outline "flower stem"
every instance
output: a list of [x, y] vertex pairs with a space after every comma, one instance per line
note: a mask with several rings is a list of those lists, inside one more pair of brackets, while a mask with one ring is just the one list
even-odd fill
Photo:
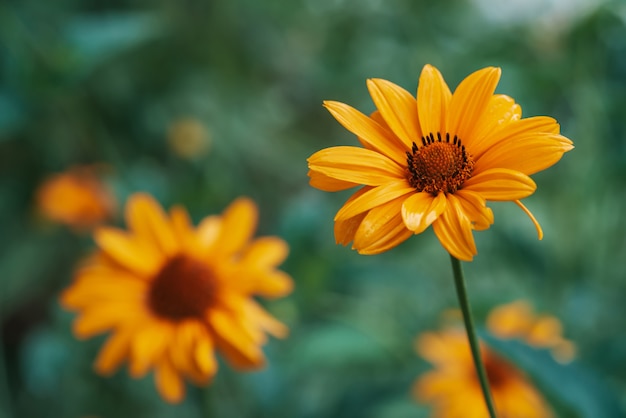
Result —
[[465, 326], [475, 367], [480, 383], [486, 404], [491, 418], [496, 418], [495, 410], [484, 365], [480, 354], [480, 350], [467, 295], [464, 277], [461, 262], [451, 255], [451, 260], [457, 295], [462, 312]]

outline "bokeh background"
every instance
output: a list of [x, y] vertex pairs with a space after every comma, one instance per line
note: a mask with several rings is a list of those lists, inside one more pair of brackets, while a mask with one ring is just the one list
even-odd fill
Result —
[[[0, 4], [0, 417], [345, 417], [392, 418], [429, 416], [429, 409], [410, 398], [413, 379], [431, 367], [415, 354], [413, 343], [417, 334], [438, 329], [443, 311], [457, 307], [448, 256], [430, 230], [383, 255], [364, 256], [334, 243], [332, 218], [351, 192], [325, 193], [308, 187], [306, 157], [323, 147], [357, 143], [320, 105], [325, 98], [348, 103], [367, 113], [375, 109], [364, 85], [367, 77], [387, 78], [415, 93], [420, 68], [428, 62], [439, 68], [452, 88], [470, 72], [488, 65], [501, 66], [504, 72], [497, 91], [514, 97], [527, 115], [555, 116], [576, 147], [556, 166], [535, 176], [538, 192], [524, 201], [544, 227], [545, 238], [539, 242], [532, 224], [514, 204], [492, 204], [497, 222], [488, 231], [476, 233], [479, 255], [465, 269], [470, 298], [479, 325], [492, 307], [518, 299], [529, 300], [539, 312], [555, 315], [578, 348], [576, 362], [566, 366], [552, 364], [540, 353], [529, 352], [520, 362], [561, 417], [626, 417], [626, 215], [626, 3], [618, 0], [452, 0], [448, 1], [374, 0], [219, 0], [9, 1]], [[188, 208], [195, 221], [224, 209], [236, 196], [247, 195], [260, 204], [260, 235], [281, 235], [292, 248], [284, 269], [293, 276], [297, 288], [291, 296], [265, 304], [271, 312], [290, 326], [290, 337], [267, 344], [268, 369], [241, 375], [223, 364], [213, 385], [204, 389], [190, 387], [185, 403], [173, 407], [159, 399], [150, 376], [132, 381], [123, 368], [112, 378], [97, 377], [90, 366], [104, 338], [78, 341], [70, 333], [73, 315], [60, 309], [57, 295], [71, 283], [73, 267], [95, 246], [89, 234], [44, 220], [35, 203], [35, 189], [50, 175], [84, 163], [105, 164], [106, 180], [121, 205], [132, 192], [148, 191], [167, 207], [178, 202]], [[499, 347], [515, 361], [515, 349]], [[110, 223], [123, 225], [119, 216]]]

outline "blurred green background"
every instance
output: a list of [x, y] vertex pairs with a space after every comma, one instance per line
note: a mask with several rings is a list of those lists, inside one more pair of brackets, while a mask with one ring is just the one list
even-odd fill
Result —
[[[419, 71], [428, 62], [439, 68], [452, 88], [470, 72], [488, 65], [502, 66], [503, 76], [497, 91], [514, 97], [527, 116], [551, 115], [577, 147], [552, 169], [534, 176], [539, 190], [524, 202], [543, 225], [545, 238], [539, 243], [532, 224], [514, 204], [492, 204], [497, 222], [488, 231], [476, 233], [479, 255], [465, 269], [469, 293], [479, 324], [495, 305], [521, 298], [529, 299], [539, 312], [556, 315], [578, 348], [577, 362], [564, 368], [534, 350], [518, 357], [517, 346], [498, 347], [525, 368], [561, 417], [613, 418], [626, 415], [626, 215], [626, 2], [616, 0], [416, 1], [406, 0], [184, 1], [10, 0], [0, 3], [0, 318], [1, 322], [0, 417], [349, 417], [382, 418], [427, 417], [430, 409], [411, 400], [410, 385], [429, 366], [413, 352], [413, 340], [420, 332], [437, 329], [442, 311], [457, 307], [448, 256], [430, 230], [383, 255], [364, 256], [334, 243], [332, 217], [351, 192], [325, 193], [308, 187], [306, 157], [327, 146], [357, 143], [320, 105], [325, 98], [346, 102], [367, 113], [374, 109], [364, 82], [369, 77], [387, 78], [415, 93]], [[223, 364], [213, 385], [203, 390], [190, 386], [184, 404], [170, 407], [158, 397], [151, 376], [132, 381], [123, 368], [112, 379], [96, 376], [90, 366], [104, 338], [77, 342], [69, 332], [73, 315], [60, 309], [57, 294], [71, 282], [74, 265], [94, 247], [91, 237], [43, 220], [35, 208], [34, 191], [45, 178], [78, 163], [104, 162], [109, 166], [107, 179], [121, 204], [134, 191], [149, 191], [166, 207], [179, 202], [187, 207], [195, 221], [224, 209], [238, 195], [250, 196], [260, 204], [260, 235], [281, 235], [292, 247], [284, 268], [297, 283], [291, 296], [265, 305], [292, 328], [287, 340], [273, 340], [265, 347], [270, 366], [262, 372], [239, 374]], [[192, 120], [205, 131], [206, 151], [188, 158], [173, 152], [167, 137], [179, 121]]]

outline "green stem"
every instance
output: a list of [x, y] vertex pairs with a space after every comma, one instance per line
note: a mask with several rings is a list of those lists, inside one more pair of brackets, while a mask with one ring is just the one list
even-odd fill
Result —
[[486, 404], [491, 418], [496, 418], [495, 410], [485, 369], [480, 352], [478, 341], [469, 304], [461, 262], [451, 255], [451, 259], [457, 295], [462, 312], [466, 330], [470, 346], [475, 368], [477, 372]]

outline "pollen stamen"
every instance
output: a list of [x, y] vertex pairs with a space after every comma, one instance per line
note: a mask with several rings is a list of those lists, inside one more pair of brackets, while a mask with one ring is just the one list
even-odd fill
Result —
[[444, 139], [438, 131], [436, 134], [430, 133], [421, 138], [421, 148], [413, 141], [411, 152], [407, 152], [407, 160], [408, 168], [407, 177], [409, 184], [417, 190], [431, 193], [435, 195], [441, 192], [453, 193], [461, 187], [466, 180], [470, 178], [473, 170], [474, 161], [459, 138], [455, 135], [450, 143], [450, 134], [446, 133]]

